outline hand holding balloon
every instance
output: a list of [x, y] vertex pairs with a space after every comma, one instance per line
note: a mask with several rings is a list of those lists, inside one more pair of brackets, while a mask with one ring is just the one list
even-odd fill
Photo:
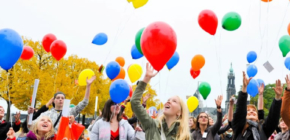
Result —
[[143, 82], [148, 83], [151, 79], [153, 77], [157, 75], [159, 73], [157, 72], [154, 73], [154, 70], [152, 66], [148, 63], [146, 65], [146, 74], [143, 80]]

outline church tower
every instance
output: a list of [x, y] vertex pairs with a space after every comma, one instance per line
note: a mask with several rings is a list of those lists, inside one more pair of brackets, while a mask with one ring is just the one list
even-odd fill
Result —
[[235, 81], [235, 76], [232, 66], [232, 62], [231, 65], [228, 75], [228, 80], [227, 89], [227, 93], [225, 105], [225, 111], [228, 112], [229, 104], [229, 103], [231, 96], [236, 94]]

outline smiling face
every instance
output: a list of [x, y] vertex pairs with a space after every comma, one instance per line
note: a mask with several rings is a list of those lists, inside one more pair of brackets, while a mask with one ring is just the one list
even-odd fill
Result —
[[50, 117], [44, 116], [42, 117], [41, 117], [37, 124], [37, 127], [38, 133], [45, 133], [49, 132], [52, 128], [52, 123], [50, 119], [48, 118]]
[[168, 100], [165, 104], [164, 107], [164, 115], [167, 116], [175, 116], [177, 117], [181, 115], [181, 107], [179, 98], [176, 96], [174, 96], [169, 99]]
[[1, 105], [0, 108], [0, 118], [1, 120], [4, 116], [5, 111], [3, 107]]
[[281, 118], [279, 125], [280, 128], [286, 130], [288, 130], [288, 126], [286, 125], [282, 119]]
[[56, 95], [56, 96], [54, 100], [54, 103], [57, 108], [62, 108], [63, 106], [64, 101], [65, 97], [63, 94], [60, 94]]
[[258, 121], [257, 108], [256, 110], [255, 106], [251, 105], [248, 105], [247, 110], [247, 115], [246, 119], [253, 121]]
[[207, 114], [205, 113], [200, 113], [198, 117], [198, 120], [199, 124], [204, 125], [210, 124], [209, 123], [209, 118]]

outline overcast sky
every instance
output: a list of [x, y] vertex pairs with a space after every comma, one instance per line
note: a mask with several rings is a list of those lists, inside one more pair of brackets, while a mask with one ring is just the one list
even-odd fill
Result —
[[[246, 56], [249, 51], [256, 51], [258, 54], [258, 58], [255, 63], [258, 68], [258, 73], [255, 78], [260, 78], [264, 80], [266, 84], [272, 83], [279, 78], [284, 82], [284, 78], [288, 71], [284, 65], [284, 60], [278, 46], [278, 41], [281, 36], [287, 34], [287, 27], [290, 21], [290, 7], [288, 0], [274, 0], [268, 4], [257, 0], [156, 0], [151, 0], [144, 6], [138, 9], [134, 9], [132, 5], [125, 0], [51, 0], [47, 1], [31, 0], [0, 0], [0, 29], [5, 28], [10, 28], [15, 30], [20, 34], [36, 41], [41, 41], [44, 35], [48, 33], [52, 33], [67, 44], [68, 50], [65, 57], [74, 54], [86, 58], [99, 64], [106, 64], [120, 55], [126, 59], [125, 70], [131, 63], [137, 63], [142, 65], [145, 74], [145, 69], [146, 59], [134, 60], [131, 58], [130, 51], [137, 31], [155, 21], [162, 21], [168, 23], [176, 32], [178, 41], [177, 50], [180, 56], [180, 62], [169, 72], [166, 67], [151, 81], [152, 87], [158, 92], [158, 97], [164, 102], [171, 96], [178, 95], [185, 100], [186, 95], [192, 95], [197, 88], [198, 81], [207, 81], [213, 89], [204, 105], [215, 107], [214, 99], [220, 94], [226, 95], [227, 75], [232, 61], [236, 78], [235, 84], [237, 92], [242, 82], [242, 71], [246, 70], [247, 61]], [[197, 20], [200, 12], [205, 9], [209, 9], [215, 12], [218, 17], [219, 25], [216, 35], [212, 36], [207, 33], [200, 28]], [[225, 30], [221, 28], [221, 22], [223, 17], [226, 13], [233, 11], [239, 13], [242, 18], [242, 25], [238, 30], [231, 32]], [[195, 80], [190, 76], [189, 71], [192, 57], [197, 54], [202, 54], [206, 60], [206, 64], [201, 70], [200, 76]], [[93, 45], [91, 42], [94, 36], [99, 32], [103, 32], [107, 34], [109, 39], [107, 44], [100, 46]], [[270, 73], [267, 72], [263, 65], [268, 60], [273, 66], [275, 70]], [[0, 101], [1, 105], [7, 106], [5, 102]], [[288, 13], [282, 21], [288, 7]], [[128, 76], [126, 79], [129, 82]]]

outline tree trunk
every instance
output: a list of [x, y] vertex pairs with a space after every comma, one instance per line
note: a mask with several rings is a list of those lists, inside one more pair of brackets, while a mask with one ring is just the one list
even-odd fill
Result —
[[82, 123], [85, 127], [85, 115], [83, 115], [82, 118]]
[[5, 101], [7, 102], [7, 106], [6, 119], [4, 119], [8, 122], [10, 122], [10, 112], [11, 112], [10, 108], [11, 104], [10, 106], [9, 101]]

